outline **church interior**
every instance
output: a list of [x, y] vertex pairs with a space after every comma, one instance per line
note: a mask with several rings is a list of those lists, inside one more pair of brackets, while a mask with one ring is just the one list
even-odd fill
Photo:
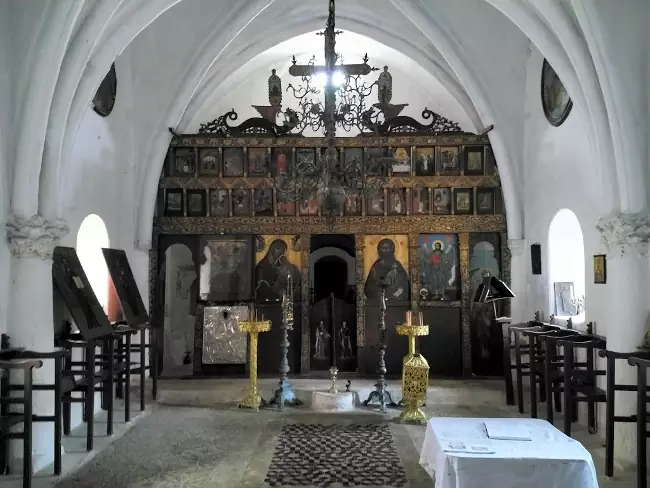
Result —
[[0, 217], [5, 236], [0, 243], [0, 487], [196, 487], [341, 486], [471, 488], [537, 486], [626, 488], [647, 486], [650, 245], [650, 4], [645, 0], [259, 0], [236, 2], [223, 0], [0, 0]]

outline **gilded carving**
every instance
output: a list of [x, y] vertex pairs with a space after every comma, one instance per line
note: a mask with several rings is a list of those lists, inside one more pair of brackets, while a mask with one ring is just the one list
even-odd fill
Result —
[[[182, 135], [171, 140], [172, 147], [266, 147], [290, 146], [295, 147], [311, 147], [318, 148], [327, 146], [326, 137], [283, 137], [279, 138], [254, 136], [230, 138], [209, 137], [204, 135]], [[405, 135], [381, 137], [354, 137], [337, 139], [337, 147], [343, 148], [350, 147], [376, 147], [448, 145], [481, 144], [489, 144], [488, 136], [459, 133], [459, 134], [424, 135]]]
[[[308, 373], [310, 368], [310, 333], [309, 326], [310, 304], [309, 261], [311, 236], [315, 234], [353, 234], [355, 238], [355, 270], [357, 297], [357, 347], [365, 347], [365, 283], [364, 262], [365, 240], [368, 235], [408, 235], [408, 248], [405, 258], [411, 281], [411, 308], [415, 313], [419, 307], [438, 307], [461, 309], [462, 355], [462, 366], [464, 375], [472, 375], [470, 333], [471, 293], [472, 287], [469, 270], [470, 250], [470, 233], [479, 232], [501, 233], [502, 278], [510, 283], [510, 256], [507, 244], [505, 215], [439, 215], [413, 214], [411, 190], [406, 190], [407, 215], [375, 216], [340, 216], [334, 217], [316, 216], [234, 216], [231, 208], [229, 217], [159, 217], [155, 219], [152, 246], [150, 253], [150, 310], [158, 310], [160, 306], [160, 280], [158, 274], [158, 241], [161, 234], [188, 235], [232, 234], [250, 234], [260, 236], [293, 236], [290, 247], [300, 265], [301, 287], [301, 330], [300, 351], [301, 373]], [[420, 266], [418, 236], [425, 233], [458, 235], [461, 290], [461, 298], [454, 301], [420, 301]], [[434, 135], [415, 135], [405, 134], [376, 137], [339, 138], [336, 142], [337, 149], [354, 148], [409, 148], [413, 154], [417, 148], [432, 148], [432, 155], [441, 147], [456, 147], [461, 154], [466, 146], [479, 145], [489, 146], [489, 137], [458, 133]], [[290, 148], [294, 154], [297, 148], [322, 148], [328, 146], [325, 137], [275, 137], [255, 135], [226, 138], [200, 134], [177, 136], [172, 141], [170, 147], [175, 148], [241, 148], [266, 148], [270, 155], [272, 148]], [[252, 193], [252, 189], [274, 187], [275, 179], [270, 177], [221, 177], [217, 174], [203, 174], [199, 176], [164, 176], [160, 182], [160, 189], [205, 190], [208, 198], [208, 190], [225, 189], [229, 195], [239, 188]], [[389, 176], [384, 184], [388, 188], [497, 188], [501, 186], [498, 174], [479, 175]], [[616, 234], [610, 241], [623, 241], [616, 231], [619, 227], [608, 222], [601, 225], [608, 236]], [[202, 346], [197, 323], [195, 347]], [[199, 352], [195, 351], [195, 366], [201, 364]], [[434, 190], [426, 190], [431, 205]], [[362, 198], [361, 204], [364, 208], [368, 203]]]
[[420, 278], [420, 265], [418, 253], [418, 237], [419, 233], [411, 233], [409, 236], [409, 260], [410, 266], [411, 288], [411, 309], [414, 313], [417, 312], [419, 300]]
[[[500, 238], [501, 236], [501, 273], [503, 281], [509, 286], [511, 286], [511, 262], [512, 254], [508, 244], [513, 242], [512, 240], [508, 241], [507, 234], [508, 233], [502, 232]], [[504, 316], [511, 316], [511, 300], [503, 300], [504, 304], [503, 303], [504, 311], [503, 309]]]
[[209, 217], [165, 217], [156, 219], [153, 231], [163, 234], [195, 234], [240, 233], [267, 235], [279, 235], [294, 234], [297, 229], [302, 229], [310, 234], [329, 233], [354, 234], [406, 234], [427, 232], [432, 233], [483, 232], [504, 232], [506, 227], [505, 215], [424, 215], [386, 218], [382, 216], [342, 217], [233, 217], [217, 219]]
[[300, 252], [302, 266], [301, 267], [301, 309], [302, 313], [301, 326], [301, 342], [300, 349], [301, 373], [308, 373], [310, 369], [310, 331], [309, 322], [310, 306], [309, 260], [310, 244], [311, 236], [308, 234], [301, 234], [295, 242], [295, 246]]
[[357, 301], [357, 346], [362, 348], [365, 344], [365, 303], [364, 284], [365, 280], [364, 271], [364, 249], [365, 247], [363, 234], [355, 234], [355, 251], [356, 279]]
[[460, 266], [461, 271], [462, 293], [462, 324], [461, 328], [462, 342], [462, 358], [463, 372], [466, 376], [470, 376], [472, 371], [471, 358], [471, 342], [470, 325], [471, 303], [471, 283], [469, 271], [469, 265], [470, 253], [469, 248], [470, 234], [462, 231], [459, 236]]
[[[440, 176], [415, 176], [393, 177], [388, 178], [385, 185], [388, 188], [443, 188], [460, 187], [464, 188], [479, 187], [500, 187], [500, 181], [498, 175], [472, 176], [463, 175], [453, 176], [444, 175]], [[180, 188], [185, 189], [195, 189], [222, 188], [226, 189], [249, 188], [269, 188], [274, 186], [274, 179], [265, 177], [229, 178], [221, 178], [217, 176], [203, 176], [199, 177], [189, 176], [169, 176], [161, 179], [159, 187], [166, 189]]]

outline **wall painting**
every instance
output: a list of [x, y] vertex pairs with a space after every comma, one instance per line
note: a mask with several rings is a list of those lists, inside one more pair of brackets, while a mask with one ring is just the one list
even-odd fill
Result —
[[292, 278], [294, 293], [294, 300], [299, 300], [301, 285], [301, 253], [296, 247], [297, 238], [293, 236], [269, 235], [256, 236], [255, 277], [255, 297], [257, 302], [268, 303], [274, 303], [281, 302], [283, 292], [287, 287], [289, 281], [288, 276]]
[[444, 300], [455, 301], [460, 299], [460, 273], [458, 243], [458, 237], [454, 234], [421, 234], [418, 238], [418, 251], [420, 263], [420, 299], [425, 300]]
[[203, 255], [200, 270], [200, 296], [202, 300], [219, 301], [244, 301], [252, 299], [252, 237], [247, 235], [225, 235], [223, 236], [206, 236], [201, 239], [201, 247]]
[[410, 297], [410, 281], [408, 272], [409, 266], [408, 255], [409, 251], [408, 244], [408, 235], [364, 235], [364, 275], [366, 279], [364, 290], [366, 298], [370, 300], [378, 300], [381, 295], [380, 284], [383, 278], [389, 285], [386, 291], [386, 299], [390, 301], [407, 301]]

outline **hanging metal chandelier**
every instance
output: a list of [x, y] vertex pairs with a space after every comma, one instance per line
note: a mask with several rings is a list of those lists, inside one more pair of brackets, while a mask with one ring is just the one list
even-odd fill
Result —
[[[405, 105], [391, 105], [392, 78], [386, 67], [376, 80], [369, 84], [363, 78], [377, 69], [369, 65], [367, 54], [361, 64], [345, 64], [341, 55], [336, 52], [336, 36], [342, 32], [335, 28], [335, 0], [329, 0], [329, 14], [325, 30], [318, 34], [324, 37], [324, 65], [317, 65], [314, 55], [306, 65], [298, 65], [294, 55], [289, 74], [300, 79], [299, 84], [289, 84], [286, 91], [290, 91], [297, 102], [297, 110], [288, 108], [276, 112], [283, 121], [283, 126], [291, 127], [292, 132], [301, 133], [305, 130], [325, 131], [326, 147], [314, 160], [298, 158], [281, 173], [275, 176], [275, 188], [290, 200], [297, 201], [308, 197], [314, 192], [325, 215], [335, 214], [342, 206], [348, 193], [353, 192], [371, 196], [383, 191], [393, 158], [386, 156], [375, 161], [372, 168], [357, 159], [351, 161], [341, 158], [335, 144], [337, 126], [347, 132], [356, 129], [361, 135], [376, 136], [380, 147], [379, 127], [385, 119], [398, 115]], [[269, 100], [281, 105], [281, 81], [274, 72], [269, 80]], [[370, 104], [369, 99], [376, 90], [379, 103]]]

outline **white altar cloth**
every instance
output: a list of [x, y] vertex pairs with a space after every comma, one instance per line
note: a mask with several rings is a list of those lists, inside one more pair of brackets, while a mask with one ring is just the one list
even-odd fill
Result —
[[525, 430], [530, 432], [531, 441], [490, 439], [487, 435], [484, 422], [493, 419], [467, 418], [432, 418], [427, 424], [424, 443], [419, 462], [435, 481], [435, 488], [598, 488], [596, 472], [591, 455], [580, 443], [567, 436], [545, 420], [517, 418], [499, 420], [506, 423], [513, 423], [517, 431]]

